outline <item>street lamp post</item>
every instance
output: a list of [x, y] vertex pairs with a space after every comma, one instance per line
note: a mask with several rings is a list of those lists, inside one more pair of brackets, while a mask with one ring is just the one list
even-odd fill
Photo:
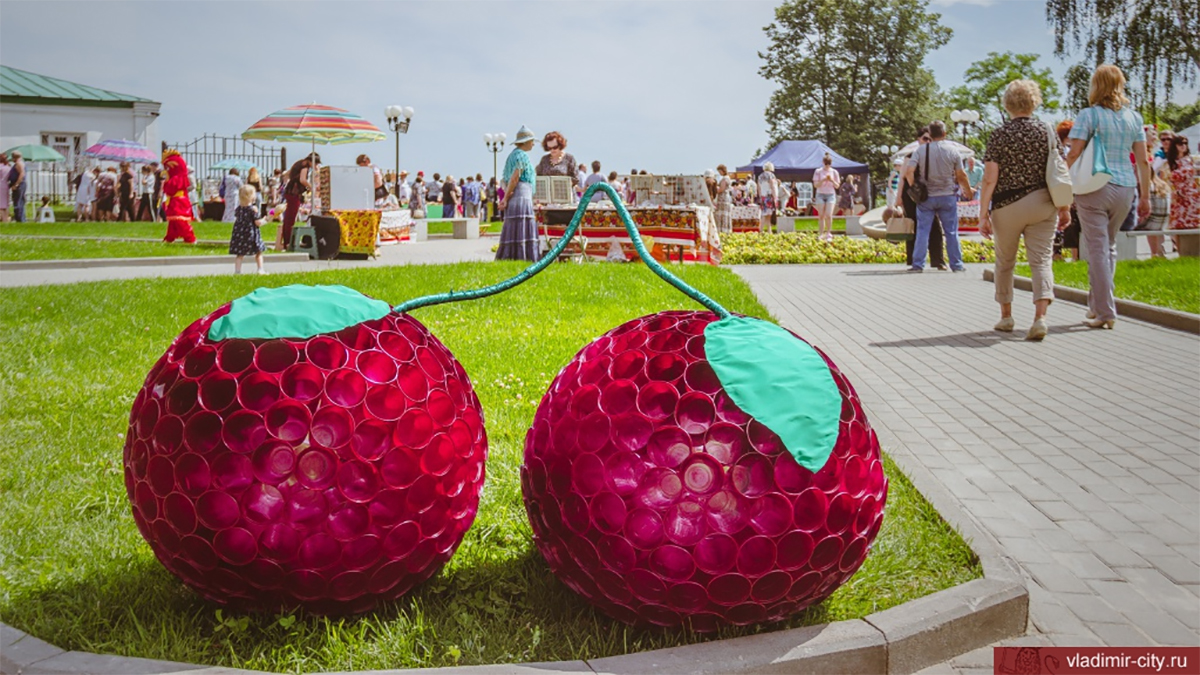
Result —
[[[889, 159], [895, 155], [900, 149], [897, 145], [893, 145], [881, 144], [877, 149], [880, 153], [884, 155], [885, 159]], [[889, 187], [888, 178], [890, 178], [890, 168], [885, 163], [885, 168], [883, 185], [885, 192], [885, 202], [886, 200], [887, 190]]]
[[[506, 133], [486, 133], [483, 137], [485, 143], [485, 147], [493, 154], [493, 184], [496, 184], [497, 176], [497, 157], [498, 153], [503, 146], [506, 140]], [[493, 218], [496, 212], [496, 204], [493, 202]]]
[[408, 132], [410, 122], [414, 114], [414, 109], [410, 106], [389, 105], [385, 109], [385, 115], [388, 121], [389, 127], [395, 134], [395, 162], [394, 191], [397, 199], [400, 198], [399, 186], [400, 182], [399, 155], [399, 135]]
[[977, 124], [981, 117], [979, 112], [974, 110], [956, 110], [951, 113], [950, 117], [952, 122], [961, 127], [961, 136], [963, 144], [965, 145], [967, 131], [969, 127], [973, 127]]

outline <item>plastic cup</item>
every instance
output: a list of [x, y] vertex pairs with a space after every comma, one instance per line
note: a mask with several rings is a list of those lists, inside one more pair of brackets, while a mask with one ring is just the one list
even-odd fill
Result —
[[689, 435], [677, 427], [673, 426], [659, 428], [650, 438], [646, 447], [646, 455], [654, 465], [665, 468], [678, 468], [692, 455], [691, 439]]
[[220, 560], [210, 543], [201, 537], [194, 535], [183, 536], [180, 545], [181, 550], [185, 555], [188, 563], [200, 570], [207, 571], [213, 570], [220, 564]]
[[622, 350], [612, 359], [609, 365], [609, 376], [614, 380], [636, 380], [643, 372], [647, 359], [643, 352], [636, 350]]
[[301, 401], [309, 401], [319, 396], [324, 389], [325, 383], [325, 375], [321, 369], [310, 363], [297, 363], [286, 370], [281, 377], [280, 384], [283, 395]]
[[317, 533], [308, 537], [301, 543], [297, 557], [298, 562], [304, 569], [318, 570], [331, 567], [339, 561], [341, 550], [341, 544], [329, 534]]
[[223, 442], [231, 451], [244, 454], [252, 452], [268, 439], [268, 433], [265, 422], [261, 414], [250, 410], [241, 410], [232, 414], [226, 419], [221, 432]]
[[331, 449], [337, 449], [350, 442], [354, 429], [354, 419], [345, 409], [333, 406], [325, 406], [318, 410], [312, 418], [311, 429], [311, 441], [315, 444]]
[[353, 502], [364, 503], [369, 501], [379, 492], [379, 481], [372, 467], [365, 463], [355, 460], [350, 460], [341, 463], [337, 470], [337, 482], [339, 490], [345, 498]]
[[773, 538], [781, 537], [786, 532], [791, 529], [793, 521], [793, 505], [788, 499], [777, 493], [769, 493], [754, 500], [754, 504], [751, 508], [750, 525], [758, 534]]
[[373, 566], [379, 561], [382, 549], [381, 539], [377, 536], [371, 535], [363, 535], [343, 542], [342, 563], [349, 570], [362, 570]]
[[159, 455], [151, 458], [147, 463], [146, 476], [149, 485], [154, 494], [159, 497], [165, 497], [173, 491], [176, 486], [173, 463], [168, 457]]
[[751, 420], [750, 416], [739, 408], [725, 392], [721, 391], [714, 396], [714, 404], [718, 418], [722, 421], [738, 426], [744, 425]]
[[856, 516], [855, 507], [855, 501], [847, 494], [841, 493], [829, 501], [829, 510], [826, 522], [829, 533], [840, 534], [850, 527]]
[[663, 353], [681, 351], [686, 347], [687, 341], [689, 336], [679, 331], [663, 331], [650, 336], [647, 342], [648, 348], [656, 352]]
[[784, 491], [790, 494], [799, 494], [812, 485], [813, 474], [808, 470], [800, 466], [790, 454], [782, 453], [775, 460], [774, 476], [776, 485]]
[[[213, 548], [218, 556], [227, 563], [234, 565], [244, 565], [254, 560], [258, 553], [258, 548], [254, 535], [244, 528], [234, 527], [216, 532], [213, 541]], [[239, 576], [232, 576], [230, 580], [231, 585], [240, 585], [244, 583]]]
[[667, 586], [658, 576], [646, 569], [638, 568], [631, 571], [626, 577], [627, 583], [630, 589], [637, 598], [645, 602], [653, 603], [665, 600], [667, 590]]
[[297, 362], [299, 354], [297, 347], [287, 340], [279, 339], [273, 339], [260, 344], [255, 355], [255, 364], [261, 372], [278, 373], [282, 372], [292, 365]]
[[729, 476], [732, 487], [740, 494], [746, 497], [758, 497], [774, 489], [774, 467], [770, 459], [759, 454], [751, 453], [742, 457], [730, 470]]
[[340, 368], [345, 364], [347, 357], [347, 351], [344, 345], [332, 338], [323, 336], [318, 336], [309, 340], [305, 346], [305, 351], [308, 361], [322, 370], [331, 371]]
[[449, 371], [443, 366], [447, 353], [437, 349], [432, 345], [423, 346], [415, 348], [416, 356], [416, 361], [420, 368], [426, 375], [430, 383], [440, 383], [444, 381]]
[[811, 567], [817, 571], [824, 571], [839, 563], [843, 552], [844, 545], [841, 538], [835, 535], [828, 535], [817, 542], [810, 560]]
[[[607, 479], [607, 487], [619, 495], [626, 496], [635, 493], [640, 482], [647, 469], [645, 461], [638, 455], [627, 451], [614, 454], [604, 463], [603, 472], [603, 477]], [[531, 460], [540, 464], [539, 460]]]
[[225, 373], [236, 374], [242, 372], [252, 364], [255, 356], [255, 347], [252, 342], [242, 339], [229, 339], [221, 342], [218, 351], [217, 364]]
[[280, 398], [280, 389], [275, 377], [267, 373], [255, 372], [240, 380], [238, 388], [238, 401], [242, 407], [253, 411], [262, 412], [266, 410]]
[[846, 547], [839, 563], [839, 570], [848, 574], [852, 573], [862, 564], [865, 559], [868, 543], [864, 537], [856, 537]]
[[790, 571], [799, 569], [806, 565], [811, 557], [814, 547], [813, 539], [807, 532], [793, 531], [781, 538], [777, 547], [777, 563], [781, 569]]
[[183, 438], [185, 446], [193, 452], [204, 454], [209, 452], [221, 442], [222, 422], [219, 416], [211, 412], [202, 412], [191, 416], [185, 423]]
[[623, 575], [633, 570], [637, 564], [637, 552], [631, 543], [623, 537], [614, 535], [609, 535], [600, 539], [597, 548], [602, 564], [618, 574]]
[[652, 549], [662, 542], [664, 537], [664, 530], [661, 516], [655, 511], [645, 508], [638, 508], [630, 512], [626, 520], [625, 533], [629, 541], [637, 548], [644, 550]]
[[320, 490], [332, 485], [335, 479], [337, 466], [337, 458], [329, 451], [315, 447], [311, 447], [298, 457], [296, 476], [300, 484], [314, 490]]
[[[432, 476], [445, 476], [454, 466], [456, 455], [454, 442], [445, 435], [440, 434], [434, 436], [421, 453], [420, 460], [421, 470], [425, 473]], [[469, 444], [464, 447], [470, 448]]]
[[396, 445], [416, 449], [423, 448], [431, 439], [434, 432], [433, 420], [427, 412], [421, 408], [410, 408], [397, 420], [393, 433], [393, 441]]
[[772, 603], [783, 597], [788, 591], [792, 584], [792, 579], [786, 572], [776, 570], [765, 575], [754, 582], [751, 593], [753, 600], [764, 605]]
[[702, 586], [694, 582], [684, 582], [671, 585], [667, 594], [667, 601], [669, 606], [682, 614], [690, 614], [699, 610], [708, 604], [708, 591]]
[[694, 550], [694, 557], [697, 567], [705, 573], [716, 575], [722, 574], [731, 570], [736, 562], [738, 550], [738, 544], [731, 536], [720, 533], [713, 533], [705, 537], [696, 544]]
[[384, 352], [393, 357], [396, 361], [403, 362], [411, 361], [415, 356], [412, 343], [406, 338], [399, 333], [394, 331], [384, 331], [379, 334], [377, 341], [379, 346]]
[[784, 452], [786, 448], [782, 440], [773, 432], [764, 425], [756, 421], [752, 421], [748, 429], [748, 435], [752, 446], [760, 453], [767, 456], [774, 456]]
[[167, 412], [173, 415], [184, 416], [191, 412], [198, 402], [198, 385], [196, 381], [191, 379], [183, 379], [175, 382], [166, 395], [166, 406]]
[[249, 521], [261, 523], [274, 523], [282, 517], [288, 505], [280, 491], [275, 486], [259, 484], [251, 487], [242, 493], [240, 501], [241, 509]]
[[596, 412], [585, 417], [579, 422], [578, 435], [579, 449], [585, 452], [596, 452], [608, 443], [611, 427], [609, 416], [601, 412]]
[[661, 510], [673, 504], [680, 498], [683, 488], [683, 482], [675, 472], [664, 468], [655, 468], [646, 472], [643, 477], [635, 494], [637, 502], [649, 508]]
[[672, 545], [664, 545], [658, 547], [651, 552], [649, 559], [650, 569], [665, 579], [675, 581], [687, 580], [695, 570], [695, 564], [691, 555], [686, 549]]
[[602, 411], [610, 416], [622, 415], [636, 408], [638, 389], [636, 384], [629, 380], [623, 379], [608, 383], [600, 394], [600, 407]]
[[385, 384], [392, 381], [396, 377], [397, 369], [395, 360], [389, 355], [381, 351], [373, 350], [359, 352], [357, 359], [357, 369], [367, 381], [376, 384]]
[[870, 477], [867, 464], [861, 457], [851, 456], [845, 462], [842, 474], [842, 482], [846, 493], [852, 497], [860, 497], [868, 490], [870, 483]]
[[282, 442], [263, 445], [256, 450], [252, 457], [255, 478], [260, 482], [271, 485], [276, 485], [288, 479], [296, 465], [297, 457], [291, 446]]
[[357, 503], [348, 503], [336, 508], [330, 513], [328, 523], [328, 531], [336, 539], [343, 542], [352, 540], [365, 534], [370, 524], [370, 518], [367, 507]]
[[202, 380], [199, 386], [199, 403], [205, 409], [214, 412], [222, 412], [235, 402], [237, 391], [237, 379], [233, 376], [219, 371], [211, 373]]
[[823, 527], [826, 521], [829, 506], [827, 497], [824, 492], [814, 487], [804, 491], [796, 498], [794, 510], [794, 522], [797, 529], [807, 532], [814, 532]]
[[[311, 414], [306, 406], [297, 402], [289, 400], [282, 400], [273, 405], [264, 416], [267, 431], [273, 436], [288, 443], [297, 443], [308, 437], [311, 426]], [[346, 434], [348, 440], [349, 431], [347, 427]]]
[[423, 401], [428, 394], [430, 380], [428, 375], [419, 367], [413, 364], [406, 364], [399, 367], [396, 378], [396, 382], [405, 395], [412, 401]]
[[407, 507], [411, 514], [419, 514], [432, 507], [438, 499], [438, 483], [432, 476], [422, 475], [409, 489], [407, 500]]
[[185, 376], [191, 378], [199, 378], [212, 369], [216, 362], [217, 351], [215, 347], [208, 345], [200, 345], [189, 351], [183, 361], [183, 366], [182, 371]]
[[684, 375], [684, 381], [687, 386], [694, 391], [712, 396], [723, 390], [722, 386], [714, 371], [707, 361], [696, 361], [688, 366]]
[[429, 395], [424, 403], [424, 407], [437, 425], [443, 427], [449, 426], [455, 421], [457, 414], [456, 406], [448, 393], [440, 389], [430, 390]]
[[698, 543], [709, 532], [705, 520], [705, 511], [702, 505], [691, 499], [684, 499], [666, 510], [664, 517], [664, 531], [667, 539], [680, 546], [691, 547]]
[[367, 382], [360, 374], [353, 370], [343, 368], [332, 372], [326, 377], [325, 391], [330, 401], [337, 405], [349, 408], [362, 402], [367, 392]]
[[708, 395], [698, 392], [689, 392], [680, 398], [677, 406], [675, 418], [680, 428], [687, 433], [694, 435], [704, 434], [713, 423], [716, 415], [714, 406]]
[[757, 577], [776, 567], [777, 549], [775, 542], [771, 539], [763, 536], [754, 536], [742, 543], [739, 549], [737, 568], [742, 574], [751, 577]]
[[655, 430], [653, 423], [635, 410], [627, 414], [615, 417], [611, 421], [610, 439], [614, 447], [619, 451], [641, 452], [646, 446]]
[[724, 466], [731, 466], [745, 454], [747, 446], [745, 432], [738, 426], [725, 422], [718, 422], [710, 426], [705, 436], [703, 448], [705, 453], [712, 457]]
[[648, 418], [654, 420], [660, 420], [670, 417], [675, 414], [676, 408], [679, 402], [679, 396], [675, 387], [666, 382], [651, 382], [643, 387], [639, 393], [637, 401], [639, 411]]
[[715, 493], [708, 498], [707, 507], [707, 516], [709, 525], [714, 531], [732, 535], [738, 532], [747, 524], [749, 516], [749, 501], [744, 497], [729, 489], [725, 488]]
[[287, 516], [289, 521], [298, 525], [313, 526], [325, 520], [328, 513], [328, 506], [323, 492], [311, 489], [298, 489], [291, 492], [287, 499]]
[[366, 396], [366, 409], [374, 416], [382, 420], [393, 421], [399, 419], [409, 407], [409, 402], [400, 389], [394, 386], [375, 386], [370, 389]]
[[413, 485], [423, 474], [420, 469], [419, 459], [415, 451], [405, 448], [392, 448], [383, 455], [380, 465], [380, 474], [385, 484], [395, 488], [407, 488]]
[[159, 402], [152, 399], [144, 402], [137, 414], [134, 425], [137, 437], [143, 440], [151, 438], [156, 425], [160, 417], [161, 409]]
[[766, 610], [762, 605], [755, 603], [743, 603], [730, 609], [727, 614], [730, 622], [738, 626], [750, 625], [762, 622], [766, 619]]
[[134, 491], [134, 504], [142, 516], [145, 521], [149, 522], [157, 519], [159, 511], [159, 502], [150, 486], [148, 482], [140, 482], [136, 484]]
[[752, 589], [752, 584], [744, 575], [731, 573], [718, 576], [710, 581], [708, 585], [708, 596], [714, 603], [725, 606], [735, 606], [748, 598]]
[[230, 453], [221, 453], [212, 460], [211, 465], [213, 480], [216, 486], [227, 491], [235, 491], [250, 485], [254, 480], [253, 466], [251, 460], [243, 455]]
[[673, 382], [682, 376], [687, 365], [682, 357], [673, 353], [660, 353], [649, 358], [646, 368], [647, 375], [651, 380], [665, 382]]
[[197, 517], [193, 503], [181, 493], [173, 492], [166, 496], [163, 503], [163, 511], [166, 519], [179, 535], [188, 535], [196, 529]]
[[587, 534], [591, 524], [588, 503], [584, 498], [577, 494], [570, 494], [560, 503], [560, 510], [563, 523], [568, 529], [576, 534], [583, 535]]
[[201, 524], [212, 530], [220, 530], [231, 527], [242, 517], [237, 500], [226, 491], [207, 491], [196, 500], [196, 514]]
[[691, 493], [700, 496], [704, 496], [714, 493], [722, 487], [724, 480], [724, 470], [719, 461], [708, 454], [702, 453], [695, 453], [690, 455], [680, 472], [684, 486]]

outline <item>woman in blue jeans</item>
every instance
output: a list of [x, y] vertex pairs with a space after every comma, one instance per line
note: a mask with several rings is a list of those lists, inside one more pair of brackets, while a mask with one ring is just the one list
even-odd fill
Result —
[[[1145, 136], [1140, 115], [1130, 108], [1130, 101], [1125, 95], [1125, 77], [1117, 65], [1105, 64], [1097, 67], [1090, 78], [1089, 107], [1080, 112], [1070, 132], [1071, 148], [1067, 157], [1068, 164], [1073, 165], [1083, 153], [1089, 141], [1094, 138], [1102, 142], [1111, 179], [1102, 187], [1090, 193], [1076, 195], [1076, 208], [1081, 226], [1081, 236], [1087, 245], [1089, 288], [1087, 326], [1094, 328], [1113, 328], [1117, 317], [1113, 288], [1116, 260], [1115, 238], [1119, 228], [1131, 210], [1136, 188], [1140, 197], [1137, 202], [1138, 217], [1144, 220], [1150, 213], [1150, 168], [1147, 160]], [[1129, 163], [1130, 151], [1134, 156], [1134, 164]]]

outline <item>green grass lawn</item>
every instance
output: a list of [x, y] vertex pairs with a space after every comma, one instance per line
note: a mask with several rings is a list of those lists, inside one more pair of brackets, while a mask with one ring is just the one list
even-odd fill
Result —
[[[8, 222], [0, 224], [0, 234], [8, 235], [60, 236], [71, 237], [108, 237], [162, 239], [166, 231], [166, 223], [140, 222], [84, 222], [80, 223], [68, 222], [60, 222], [49, 224]], [[205, 221], [191, 224], [198, 239], [228, 241], [232, 231], [232, 223], [213, 221]], [[269, 221], [263, 224], [261, 231], [264, 241], [273, 243], [280, 223]]]
[[[1196, 314], [1200, 314], [1200, 257], [1181, 257], [1174, 259], [1155, 259], [1118, 261], [1115, 276], [1115, 296], [1122, 298]], [[1089, 288], [1087, 261], [1074, 262], [1057, 262], [1053, 264], [1055, 283], [1061, 285], [1085, 290]], [[1016, 274], [1023, 276], [1030, 276], [1029, 266], [1017, 265]]]
[[[518, 272], [516, 263], [466, 264], [343, 270], [297, 275], [132, 280], [6, 290], [0, 297], [0, 467], [0, 615], [5, 622], [63, 648], [243, 668], [293, 672], [418, 667], [600, 657], [706, 640], [685, 632], [636, 630], [609, 620], [555, 579], [533, 545], [518, 482], [524, 435], [550, 379], [589, 341], [632, 317], [672, 308], [696, 308], [692, 302], [638, 265], [557, 265], [511, 292], [485, 300], [420, 309], [414, 312], [463, 362], [484, 407], [489, 440], [487, 478], [477, 519], [455, 556], [441, 573], [402, 599], [360, 617], [336, 618], [296, 615], [232, 617], [187, 589], [159, 564], [133, 524], [123, 482], [122, 449], [129, 408], [149, 368], [181, 330], [196, 319], [261, 284], [340, 283], [393, 303], [431, 292], [480, 287]], [[892, 483], [884, 526], [863, 568], [829, 599], [786, 624], [801, 625], [858, 617], [981, 576], [972, 552], [890, 462], [884, 464]], [[691, 265], [676, 272], [733, 311], [767, 316], [747, 286], [727, 270]], [[721, 638], [780, 628], [776, 625], [725, 631]]]
[[123, 258], [166, 256], [228, 255], [228, 245], [197, 244], [189, 245], [183, 243], [106, 241], [85, 238], [65, 240], [5, 236], [0, 238], [0, 261], [57, 260], [68, 259]]

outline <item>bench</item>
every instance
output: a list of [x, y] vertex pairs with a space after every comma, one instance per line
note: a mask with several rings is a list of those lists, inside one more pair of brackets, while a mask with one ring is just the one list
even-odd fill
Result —
[[[1200, 256], [1200, 229], [1190, 229], [1186, 230], [1134, 230], [1119, 232], [1116, 240], [1117, 260], [1137, 260], [1137, 237], [1152, 236], [1179, 237], [1179, 243], [1178, 252], [1180, 256], [1191, 257]], [[1083, 237], [1080, 237], [1080, 253], [1082, 258], [1086, 260], [1086, 244]]]

